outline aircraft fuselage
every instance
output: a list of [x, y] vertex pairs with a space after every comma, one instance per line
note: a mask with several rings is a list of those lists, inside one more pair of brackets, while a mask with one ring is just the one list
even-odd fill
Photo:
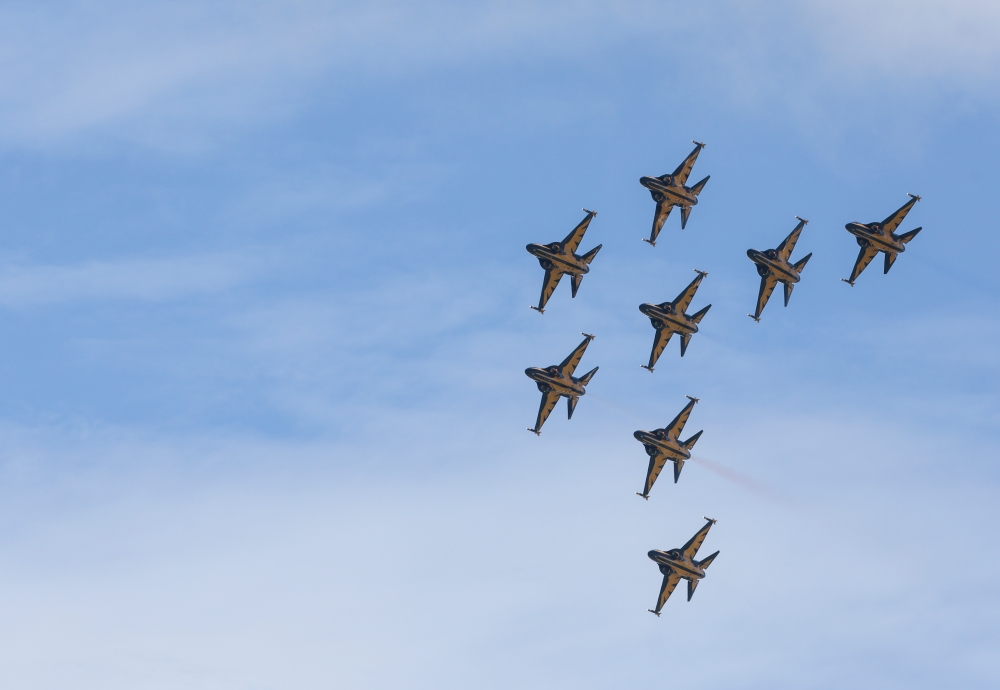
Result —
[[754, 249], [747, 250], [748, 257], [757, 265], [758, 273], [762, 276], [766, 276], [768, 272], [774, 275], [779, 281], [787, 283], [797, 283], [800, 279], [799, 273], [792, 268], [791, 264], [780, 259], [776, 250], [769, 250], [762, 252]]
[[588, 264], [583, 261], [580, 257], [570, 252], [565, 251], [559, 243], [555, 242], [547, 245], [533, 244], [526, 245], [527, 251], [537, 258], [543, 269], [548, 270], [555, 268], [564, 273], [580, 275], [588, 273], [590, 269]]
[[662, 429], [651, 432], [639, 430], [634, 432], [634, 438], [643, 444], [648, 455], [653, 456], [657, 454], [661, 454], [675, 460], [687, 460], [691, 458], [691, 452], [681, 444], [678, 439], [672, 438]]
[[559, 370], [558, 365], [545, 368], [530, 367], [525, 370], [525, 374], [535, 382], [539, 390], [544, 393], [551, 391], [566, 397], [578, 397], [585, 394], [585, 387], [572, 377], [563, 375]]
[[699, 329], [697, 324], [691, 320], [682, 312], [675, 308], [668, 302], [665, 307], [654, 304], [643, 304], [639, 306], [639, 310], [650, 319], [653, 327], [659, 330], [666, 328], [674, 332], [689, 334], [696, 334]]
[[695, 579], [700, 579], [705, 577], [705, 570], [697, 566], [692, 559], [685, 558], [679, 550], [662, 551], [656, 550], [652, 550], [648, 552], [648, 557], [659, 565], [661, 573], [666, 574], [671, 571], [683, 578], [694, 580]]
[[853, 222], [845, 226], [848, 232], [856, 237], [859, 245], [863, 247], [870, 246], [880, 251], [894, 253], [901, 253], [905, 251], [905, 244], [897, 239], [893, 234], [885, 234], [880, 223], [865, 224]]
[[698, 198], [691, 188], [674, 183], [668, 176], [668, 182], [655, 177], [644, 176], [639, 179], [641, 184], [650, 191], [655, 202], [665, 201], [682, 206], [693, 206], [698, 204]]

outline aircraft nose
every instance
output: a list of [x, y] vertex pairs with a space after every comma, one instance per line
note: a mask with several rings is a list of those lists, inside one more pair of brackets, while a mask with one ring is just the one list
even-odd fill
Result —
[[635, 431], [633, 435], [636, 440], [643, 441], [643, 438], [644, 432], [640, 430], [639, 431]]
[[538, 370], [536, 369], [538, 368], [530, 367], [526, 369], [525, 370], [525, 374], [530, 378], [535, 378], [535, 376], [534, 376]]
[[654, 550], [650, 550], [647, 555], [650, 559], [655, 561], [657, 552]]
[[757, 254], [757, 251], [753, 249], [748, 249], [746, 253], [749, 258], [754, 259], [756, 254]]
[[651, 305], [647, 304], [640, 304], [639, 307], [640, 312], [644, 314], [644, 315], [648, 315], [648, 310]]

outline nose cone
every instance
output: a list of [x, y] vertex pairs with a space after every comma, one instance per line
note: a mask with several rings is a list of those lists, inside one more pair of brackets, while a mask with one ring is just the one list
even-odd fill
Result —
[[533, 379], [537, 379], [540, 370], [538, 368], [530, 367], [525, 370], [526, 376]]
[[653, 305], [646, 303], [639, 305], [639, 309], [641, 313], [648, 316], [650, 309]]
[[644, 441], [645, 432], [641, 430], [637, 430], [639, 431], [635, 431], [633, 435], [635, 439], [641, 442]]
[[650, 185], [655, 179], [647, 176], [644, 176], [639, 179], [641, 185], [647, 188], [650, 188]]
[[856, 222], [852, 222], [845, 225], [845, 227], [848, 231], [853, 233], [862, 232], [862, 233], [867, 232], [868, 229], [866, 225]]
[[650, 550], [647, 555], [650, 559], [655, 561], [656, 560], [656, 556], [658, 552], [654, 550]]
[[760, 252], [754, 249], [748, 249], [746, 253], [748, 257], [752, 260], [756, 261], [760, 253]]
[[531, 243], [526, 246], [526, 250], [533, 255], [537, 256], [540, 254], [541, 246], [537, 244]]

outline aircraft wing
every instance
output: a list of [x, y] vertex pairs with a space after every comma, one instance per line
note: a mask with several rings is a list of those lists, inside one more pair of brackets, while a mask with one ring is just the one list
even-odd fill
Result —
[[677, 168], [672, 174], [676, 184], [685, 185], [701, 150], [704, 147], [698, 143], [695, 148], [689, 155]]
[[567, 235], [563, 242], [564, 250], [572, 254], [576, 252], [579, 247], [592, 219], [597, 214], [593, 212], [588, 212], [586, 217]]
[[714, 521], [708, 521], [681, 549], [684, 556], [690, 559], [693, 559], [706, 537], [708, 532], [714, 523]]
[[649, 492], [668, 460], [667, 456], [662, 453], [658, 453], [650, 459], [643, 491], [643, 496], [648, 496]]
[[758, 297], [754, 318], [758, 318], [768, 301], [777, 284], [778, 280], [775, 275], [771, 274], [762, 277]]
[[847, 282], [852, 284], [874, 258], [877, 254], [879, 250], [870, 246], [866, 246], [861, 248], [850, 277]]
[[655, 244], [658, 235], [666, 221], [673, 207], [671, 202], [664, 200], [657, 203], [652, 226], [650, 240], [650, 244]]
[[692, 398], [687, 405], [682, 410], [665, 429], [669, 437], [677, 438], [681, 434], [696, 401]]
[[672, 571], [665, 575], [663, 581], [657, 602], [656, 608], [654, 612], [659, 612], [678, 584], [681, 578], [676, 572]]
[[560, 364], [560, 368], [563, 374], [567, 376], [572, 376], [587, 348], [593, 336], [586, 336], [584, 341]]
[[554, 408], [560, 397], [558, 393], [550, 391], [542, 394], [542, 396], [534, 430], [539, 431]]
[[671, 338], [673, 331], [665, 328], [656, 331], [649, 362], [647, 368], [650, 369], [653, 367], [665, 348]]
[[673, 304], [678, 311], [682, 313], [686, 312], [705, 274], [699, 274], [678, 296], [674, 301]]
[[776, 249], [777, 253], [783, 260], [788, 261], [793, 250], [798, 240], [802, 230], [807, 221], [800, 220], [799, 224], [791, 232]]
[[546, 304], [559, 283], [562, 276], [563, 272], [556, 268], [553, 268], [546, 271], [543, 282], [539, 303], [538, 310], [544, 310]]
[[887, 235], [892, 233], [896, 230], [917, 200], [919, 198], [914, 196], [909, 199], [903, 206], [884, 220], [882, 224], [884, 230]]

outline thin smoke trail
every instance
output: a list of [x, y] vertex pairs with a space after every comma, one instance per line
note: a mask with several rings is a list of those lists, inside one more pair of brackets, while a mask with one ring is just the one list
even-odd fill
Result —
[[750, 477], [706, 458], [699, 456], [692, 456], [693, 460], [710, 471], [719, 476], [753, 494], [768, 501], [790, 507], [794, 505], [793, 501], [776, 489], [757, 481]]
[[[776, 489], [735, 470], [701, 456], [692, 455], [692, 459], [714, 474], [758, 497], [773, 503], [789, 507], [794, 507], [794, 501]], [[588, 394], [591, 398], [605, 406], [632, 417], [641, 417], [642, 413], [636, 409], [616, 402], [599, 395]]]

